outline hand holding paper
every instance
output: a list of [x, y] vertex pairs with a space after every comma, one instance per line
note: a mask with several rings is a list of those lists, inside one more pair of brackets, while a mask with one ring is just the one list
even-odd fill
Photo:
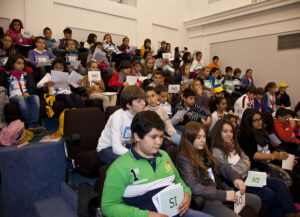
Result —
[[65, 72], [55, 71], [56, 70], [51, 70], [51, 80], [55, 83], [54, 87], [57, 88], [68, 88], [68, 78], [69, 74]]
[[89, 82], [91, 82], [95, 79], [99, 81], [101, 80], [101, 76], [100, 71], [88, 71], [88, 78]]
[[293, 170], [294, 161], [295, 159], [295, 155], [289, 154], [288, 158], [287, 159], [282, 161], [282, 168], [285, 169], [289, 170]]
[[135, 85], [135, 84], [137, 81], [137, 76], [127, 76], [126, 78], [126, 82], [130, 85]]
[[236, 203], [234, 203], [234, 212], [238, 214], [245, 206], [246, 203], [245, 194], [241, 194], [239, 190], [237, 193], [236, 191], [236, 193], [238, 197], [238, 199]]

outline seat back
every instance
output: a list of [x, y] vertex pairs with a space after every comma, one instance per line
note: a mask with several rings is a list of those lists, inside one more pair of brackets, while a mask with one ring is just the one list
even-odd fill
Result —
[[66, 145], [69, 157], [74, 158], [76, 154], [82, 152], [92, 150], [96, 151], [97, 143], [98, 145], [98, 140], [104, 127], [106, 122], [104, 113], [99, 108], [95, 107], [89, 108], [73, 109], [65, 111], [64, 128], [64, 137], [71, 138], [75, 134], [80, 134], [80, 140], [74, 143], [67, 143]]
[[116, 111], [121, 108], [123, 108], [119, 105], [115, 106], [110, 106], [106, 108], [105, 117], [105, 118], [107, 122], [110, 116], [111, 115]]

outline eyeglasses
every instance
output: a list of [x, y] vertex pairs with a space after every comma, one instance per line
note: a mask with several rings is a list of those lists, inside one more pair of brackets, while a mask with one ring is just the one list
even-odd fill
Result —
[[257, 119], [253, 119], [253, 122], [262, 122], [264, 120], [261, 118]]

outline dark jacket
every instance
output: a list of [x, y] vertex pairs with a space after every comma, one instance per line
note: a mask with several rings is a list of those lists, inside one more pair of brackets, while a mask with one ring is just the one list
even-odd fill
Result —
[[278, 96], [280, 93], [280, 91], [278, 91], [275, 93], [277, 98], [276, 102], [278, 99], [278, 104], [279, 106], [283, 105], [285, 107], [290, 107], [291, 105], [291, 103], [289, 95], [286, 93], [281, 93], [281, 97], [279, 99]]
[[[216, 187], [212, 186], [204, 186], [200, 177], [198, 177], [194, 174], [191, 162], [182, 154], [180, 154], [177, 162], [178, 166], [177, 167], [180, 174], [184, 181], [191, 189], [193, 194], [202, 196], [206, 199], [211, 200], [218, 200], [225, 201], [226, 199], [226, 191], [222, 190], [218, 190]], [[235, 179], [242, 179], [240, 175], [230, 167], [217, 161], [217, 167], [220, 175], [224, 176], [225, 178], [233, 183]]]
[[[29, 72], [24, 72], [24, 78], [27, 90], [27, 92], [31, 95], [33, 95], [35, 91], [35, 85], [32, 74], [28, 73]], [[9, 84], [10, 72], [8, 71], [4, 71], [0, 73], [0, 86], [6, 87], [8, 96], [10, 95], [9, 90]]]

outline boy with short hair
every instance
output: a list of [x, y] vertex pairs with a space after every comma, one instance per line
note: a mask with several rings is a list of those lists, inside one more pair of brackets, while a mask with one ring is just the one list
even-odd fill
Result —
[[[195, 100], [196, 94], [192, 89], [188, 88], [183, 91], [183, 100], [176, 105], [174, 109], [173, 116], [171, 120], [172, 124], [175, 125], [179, 124], [180, 125], [184, 125], [188, 122], [193, 121], [202, 122], [208, 128], [211, 122], [211, 115], [209, 110], [202, 106], [198, 105], [195, 104]], [[180, 126], [176, 129], [180, 130], [184, 127]]]
[[166, 131], [169, 136], [172, 136], [173, 133], [177, 133], [171, 122], [166, 110], [158, 105], [158, 100], [159, 96], [154, 87], [149, 86], [145, 88], [146, 100], [147, 104], [146, 109], [147, 110], [155, 111], [161, 118], [165, 123], [166, 125]]
[[279, 103], [277, 104], [280, 106], [284, 106], [282, 107], [289, 108], [291, 105], [291, 103], [289, 95], [286, 92], [287, 87], [289, 86], [284, 83], [280, 83], [279, 85], [278, 83], [278, 91], [275, 93]]
[[166, 49], [167, 45], [166, 41], [162, 41], [161, 43], [161, 47], [159, 48], [157, 52], [156, 59], [158, 58], [162, 58], [162, 54], [166, 52], [167, 52]]
[[[67, 39], [66, 42], [66, 49], [65, 47], [66, 59], [67, 67], [70, 73], [71, 72], [73, 71], [71, 70], [75, 70], [73, 65], [72, 65], [70, 60], [75, 61], [79, 61], [78, 56], [78, 50], [76, 48], [76, 44], [74, 39]], [[83, 68], [81, 63], [78, 64], [78, 69], [75, 69], [82, 75], [86, 74], [85, 73], [85, 69]]]
[[274, 125], [275, 131], [277, 135], [280, 139], [281, 141], [286, 142], [296, 143], [300, 143], [300, 142], [299, 138], [298, 140], [294, 132], [295, 129], [297, 124], [295, 120], [291, 119], [290, 118], [290, 113], [287, 109], [283, 108], [279, 108], [276, 112], [276, 120], [274, 120]]
[[152, 76], [152, 78], [153, 82], [148, 85], [149, 86], [155, 87], [160, 85], [164, 85], [164, 76], [162, 72], [157, 70], [157, 71], [154, 72]]
[[133, 66], [132, 73], [136, 74], [136, 76], [141, 77], [142, 75], [141, 71], [142, 69], [142, 65], [140, 61], [141, 60], [136, 60], [133, 62]]
[[160, 85], [156, 87], [155, 90], [158, 94], [159, 96], [158, 100], [159, 102], [159, 106], [165, 109], [169, 117], [173, 116], [172, 115], [172, 108], [168, 101], [169, 94], [168, 91], [168, 87], [164, 85]]
[[220, 70], [220, 66], [218, 65], [219, 57], [217, 56], [215, 56], [212, 58], [213, 62], [209, 64], [209, 67], [210, 69], [217, 68]]
[[262, 100], [264, 96], [265, 93], [263, 88], [259, 87], [260, 88], [256, 88], [256, 97], [254, 99], [254, 107], [261, 112], [263, 112], [263, 100]]
[[58, 47], [54, 47], [56, 46], [56, 41], [53, 37], [52, 39], [52, 31], [49, 27], [45, 27], [47, 28], [44, 28], [43, 33], [45, 38], [46, 46], [49, 51], [52, 51], [56, 49]]
[[241, 121], [243, 113], [247, 108], [254, 108], [254, 100], [256, 92], [256, 88], [252, 86], [248, 86], [246, 90], [246, 94], [242, 95], [241, 97], [237, 99], [234, 105], [234, 115], [238, 116]]
[[172, 184], [182, 184], [184, 193], [184, 199], [178, 208], [178, 215], [185, 217], [210, 217], [207, 214], [189, 209], [191, 199], [191, 191], [184, 182], [180, 176], [176, 168], [167, 153], [159, 149], [162, 144], [162, 140], [164, 132], [165, 124], [155, 112], [151, 111], [144, 111], [136, 114], [131, 125], [132, 133], [136, 143], [131, 146], [130, 151], [125, 154], [114, 162], [107, 171], [102, 196], [101, 207], [104, 215], [108, 217], [121, 217], [125, 216], [136, 217], [167, 217], [166, 215], [158, 213], [152, 200], [152, 197], [159, 192]]
[[[72, 30], [70, 28], [66, 28], [63, 30], [64, 36], [66, 38], [60, 39], [60, 43], [59, 48], [61, 49], [65, 49], [66, 47], [66, 43], [68, 39], [72, 39]], [[79, 45], [78, 41], [73, 39], [75, 44], [75, 48], [78, 49], [80, 48], [80, 43]]]
[[121, 94], [120, 99], [121, 104], [122, 108], [113, 113], [109, 118], [101, 135], [98, 142], [97, 150], [98, 156], [100, 160], [108, 164], [112, 163], [116, 159], [128, 151], [128, 148], [125, 147], [127, 142], [129, 142], [132, 138], [131, 130], [130, 126], [133, 118], [135, 114], [145, 109], [145, 104], [144, 97], [145, 99], [145, 94], [143, 89], [135, 85], [131, 85], [124, 88]]

